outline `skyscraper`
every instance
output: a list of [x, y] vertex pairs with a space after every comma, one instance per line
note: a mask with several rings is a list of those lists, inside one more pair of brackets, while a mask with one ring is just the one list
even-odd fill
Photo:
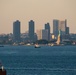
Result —
[[46, 24], [45, 25], [45, 30], [48, 30], [48, 40], [50, 40], [50, 24], [48, 23]]
[[44, 29], [42, 31], [42, 39], [47, 40], [48, 40], [48, 30]]
[[37, 36], [38, 40], [42, 39], [42, 30], [37, 30]]
[[69, 27], [66, 27], [66, 34], [69, 34]]
[[65, 27], [67, 27], [67, 19], [65, 19]]
[[67, 20], [65, 20], [66, 32], [66, 34], [69, 34], [69, 27], [67, 27]]
[[34, 22], [35, 21], [31, 20], [29, 22], [29, 34], [30, 42], [33, 42], [34, 40]]
[[66, 20], [64, 21], [59, 21], [58, 31], [59, 30], [61, 30], [61, 35], [65, 35], [66, 33]]
[[57, 20], [53, 20], [53, 33], [55, 36], [57, 40], [58, 35], [58, 31], [61, 31], [61, 36], [65, 36], [66, 34], [67, 22], [67, 20], [61, 20], [63, 21]]
[[58, 31], [60, 30], [58, 30], [59, 24], [59, 20], [53, 20], [53, 33], [56, 39], [57, 39], [58, 35]]
[[13, 25], [13, 38], [14, 42], [20, 42], [20, 20], [19, 22], [18, 20], [14, 22]]

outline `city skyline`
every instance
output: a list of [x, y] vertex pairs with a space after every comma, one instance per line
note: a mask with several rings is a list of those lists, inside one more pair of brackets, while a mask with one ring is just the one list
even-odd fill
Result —
[[[28, 23], [27, 27], [28, 25], [28, 27], [26, 31], [25, 32], [21, 32], [21, 22], [20, 20], [16, 20], [12, 22], [12, 32], [6, 33], [1, 33], [4, 34], [8, 34], [12, 33], [13, 35], [13, 23], [17, 21], [19, 21], [20, 23], [20, 33], [24, 33], [28, 32], [29, 34], [29, 22], [32, 21], [34, 22], [34, 27], [35, 25], [34, 29], [34, 33], [38, 32], [36, 31], [38, 30], [42, 30], [46, 29], [46, 25], [49, 25], [50, 29], [50, 33], [55, 33], [53, 32], [54, 28], [53, 30], [54, 26], [53, 26], [51, 26], [49, 22], [45, 22], [47, 23], [43, 24], [43, 28], [37, 29], [36, 28], [36, 22], [33, 20], [29, 20]], [[67, 19], [66, 19], [62, 20], [56, 19], [53, 19], [52, 24], [53, 25], [54, 21], [54, 20], [57, 21], [65, 22], [65, 20], [67, 21]], [[66, 25], [67, 25], [67, 24], [66, 23]], [[32, 28], [32, 25], [31, 26]], [[51, 29], [51, 27], [52, 27], [52, 28]], [[62, 28], [62, 27], [61, 26], [61, 28]], [[70, 27], [69, 26], [69, 28], [70, 28]], [[51, 30], [52, 30], [52, 31], [51, 32]]]
[[76, 0], [44, 0], [46, 1], [42, 0], [12, 0], [8, 1], [10, 0], [4, 1], [6, 0], [1, 0], [0, 3], [0, 34], [3, 33], [12, 33], [13, 29], [12, 31], [13, 22], [16, 20], [20, 20], [21, 24], [21, 33], [23, 33], [28, 30], [28, 23], [31, 19], [35, 21], [35, 33], [36, 31], [36, 30], [41, 29], [45, 28], [44, 27], [44, 23], [45, 25], [48, 22], [49, 23], [51, 28], [51, 32], [53, 32], [53, 19], [55, 19], [62, 20], [67, 19], [67, 26], [70, 27], [70, 32], [72, 33], [76, 33], [76, 14], [75, 16], [76, 12]]

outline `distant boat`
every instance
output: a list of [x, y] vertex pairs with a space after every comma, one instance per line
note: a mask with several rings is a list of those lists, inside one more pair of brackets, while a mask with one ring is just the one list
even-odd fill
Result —
[[37, 44], [35, 44], [35, 48], [39, 48], [41, 47]]
[[28, 43], [25, 45], [29, 46], [32, 44]]

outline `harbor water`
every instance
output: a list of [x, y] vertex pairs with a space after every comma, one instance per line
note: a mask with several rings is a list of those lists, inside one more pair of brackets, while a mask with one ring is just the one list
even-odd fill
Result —
[[5, 47], [0, 47], [0, 61], [6, 70], [7, 71], [7, 75], [76, 75], [76, 46], [51, 46], [53, 47], [49, 46], [41, 46], [40, 48], [36, 48], [33, 46], [3, 46]]

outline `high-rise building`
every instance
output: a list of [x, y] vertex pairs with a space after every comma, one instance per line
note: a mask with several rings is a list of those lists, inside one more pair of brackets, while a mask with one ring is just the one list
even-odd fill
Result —
[[55, 20], [57, 19], [53, 20], [53, 33], [55, 38], [57, 39], [58, 35], [58, 33], [59, 29], [58, 31], [59, 24], [59, 20]]
[[66, 34], [69, 34], [69, 27], [66, 27]]
[[47, 40], [48, 40], [48, 30], [44, 29], [42, 31], [42, 39]]
[[66, 20], [64, 21], [59, 21], [58, 31], [59, 30], [61, 30], [61, 35], [65, 35], [66, 33]]
[[34, 22], [35, 21], [31, 20], [29, 22], [29, 34], [30, 42], [33, 42], [34, 40]]
[[67, 27], [67, 19], [65, 19], [65, 27]]
[[67, 27], [67, 20], [65, 20], [66, 32], [66, 34], [69, 34], [69, 27]]
[[45, 30], [48, 30], [48, 40], [50, 40], [50, 24], [48, 23], [46, 24], [45, 25]]
[[37, 36], [38, 40], [42, 39], [42, 30], [37, 30]]
[[14, 42], [20, 42], [20, 20], [19, 22], [18, 20], [14, 22], [13, 25], [13, 38]]
[[47, 29], [43, 29], [41, 30], [37, 30], [37, 35], [39, 41], [41, 39], [48, 40], [48, 30]]
[[61, 31], [61, 36], [67, 35], [66, 34], [67, 22], [67, 20], [61, 20], [63, 21], [57, 20], [53, 20], [53, 33], [57, 40], [58, 35], [58, 31]]

